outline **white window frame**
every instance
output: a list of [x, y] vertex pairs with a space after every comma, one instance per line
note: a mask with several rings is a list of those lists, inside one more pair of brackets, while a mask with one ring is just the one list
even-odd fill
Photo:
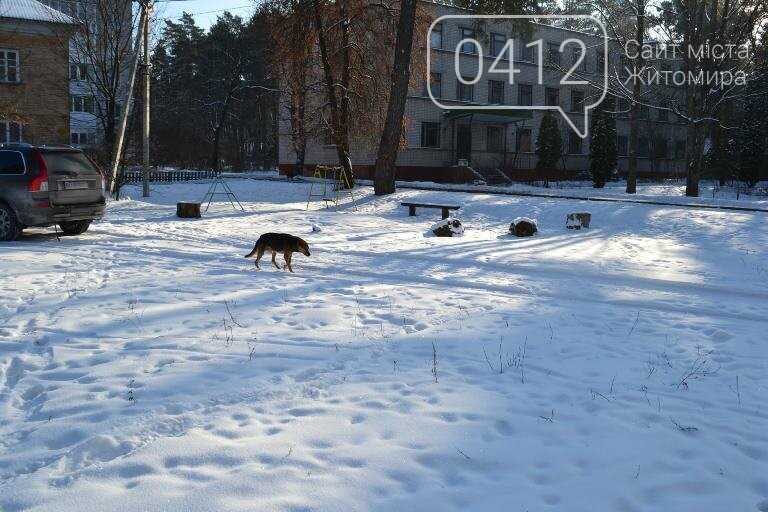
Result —
[[[432, 29], [430, 36], [430, 48], [435, 49], [443, 49], [443, 23], [437, 23]], [[436, 39], [439, 39], [439, 45], [436, 45]]]
[[[18, 143], [23, 141], [23, 125], [20, 123], [4, 120], [0, 120], [0, 144], [5, 143]], [[14, 124], [18, 126], [19, 139], [15, 141], [10, 139], [11, 133], [11, 125], [15, 125]]]
[[[461, 40], [470, 39], [475, 39], [476, 35], [475, 29], [466, 27], [459, 27], [459, 32]], [[460, 46], [459, 52], [463, 54], [477, 54], [478, 50], [476, 45], [470, 42], [466, 42]]]
[[[500, 55], [504, 48], [507, 42], [507, 37], [503, 34], [499, 33], [491, 32], [489, 38], [490, 36], [490, 50], [489, 55], [496, 57]], [[502, 40], [498, 40], [499, 37]], [[498, 46], [499, 43], [502, 46]]]
[[[421, 122], [420, 143], [420, 148], [433, 149], [441, 149], [441, 127], [439, 122], [430, 122], [424, 121]], [[436, 145], [425, 145], [427, 141], [426, 140], [427, 130], [429, 129], [434, 130], [437, 138]]]
[[[0, 83], [21, 83], [21, 71], [19, 51], [14, 49], [0, 48]], [[15, 66], [9, 66], [8, 64], [9, 60], [7, 55], [14, 55], [15, 59]], [[15, 80], [8, 80], [10, 67], [15, 70]]]
[[[90, 95], [70, 95], [70, 113], [85, 113], [94, 114], [96, 111], [95, 101], [95, 97]], [[86, 100], [90, 99], [91, 103], [90, 105], [91, 109], [89, 110], [86, 109]]]
[[[89, 80], [89, 71], [90, 65], [78, 62], [70, 62], [70, 80], [82, 82]], [[76, 74], [71, 73], [74, 69]]]
[[[78, 146], [87, 146], [93, 143], [92, 140], [92, 133], [85, 131], [71, 131], [70, 134], [70, 144]], [[73, 136], [77, 136], [77, 142], [73, 142]], [[85, 142], [83, 142], [83, 137], [85, 137]]]

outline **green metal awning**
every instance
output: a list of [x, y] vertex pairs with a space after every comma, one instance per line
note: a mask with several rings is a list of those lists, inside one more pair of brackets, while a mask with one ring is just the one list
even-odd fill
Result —
[[533, 117], [532, 111], [527, 109], [502, 109], [490, 107], [488, 108], [466, 110], [462, 109], [456, 110], [444, 110], [444, 118], [448, 120], [467, 119], [471, 122], [486, 124], [506, 124], [520, 122], [532, 119]]

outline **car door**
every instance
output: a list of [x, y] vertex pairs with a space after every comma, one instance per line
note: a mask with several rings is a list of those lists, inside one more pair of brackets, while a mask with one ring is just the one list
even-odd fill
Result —
[[42, 158], [46, 166], [49, 178], [49, 188], [50, 202], [52, 206], [99, 203], [104, 201], [102, 175], [96, 166], [81, 151], [65, 150], [40, 150]]

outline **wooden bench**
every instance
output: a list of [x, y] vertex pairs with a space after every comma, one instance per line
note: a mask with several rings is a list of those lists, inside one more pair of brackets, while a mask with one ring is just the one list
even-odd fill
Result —
[[400, 205], [409, 207], [409, 216], [416, 216], [416, 208], [433, 208], [442, 210], [442, 219], [447, 219], [449, 216], [449, 210], [457, 210], [461, 207], [457, 205], [446, 205], [436, 204], [422, 203], [406, 202], [402, 202]]

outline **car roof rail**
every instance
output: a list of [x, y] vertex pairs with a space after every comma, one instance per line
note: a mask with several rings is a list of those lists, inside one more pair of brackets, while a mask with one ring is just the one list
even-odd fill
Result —
[[23, 147], [28, 148], [33, 147], [32, 144], [24, 142], [3, 142], [5, 143], [0, 143], [0, 147]]
[[68, 144], [43, 144], [38, 146], [38, 147], [45, 148], [61, 148], [78, 149], [73, 146]]

